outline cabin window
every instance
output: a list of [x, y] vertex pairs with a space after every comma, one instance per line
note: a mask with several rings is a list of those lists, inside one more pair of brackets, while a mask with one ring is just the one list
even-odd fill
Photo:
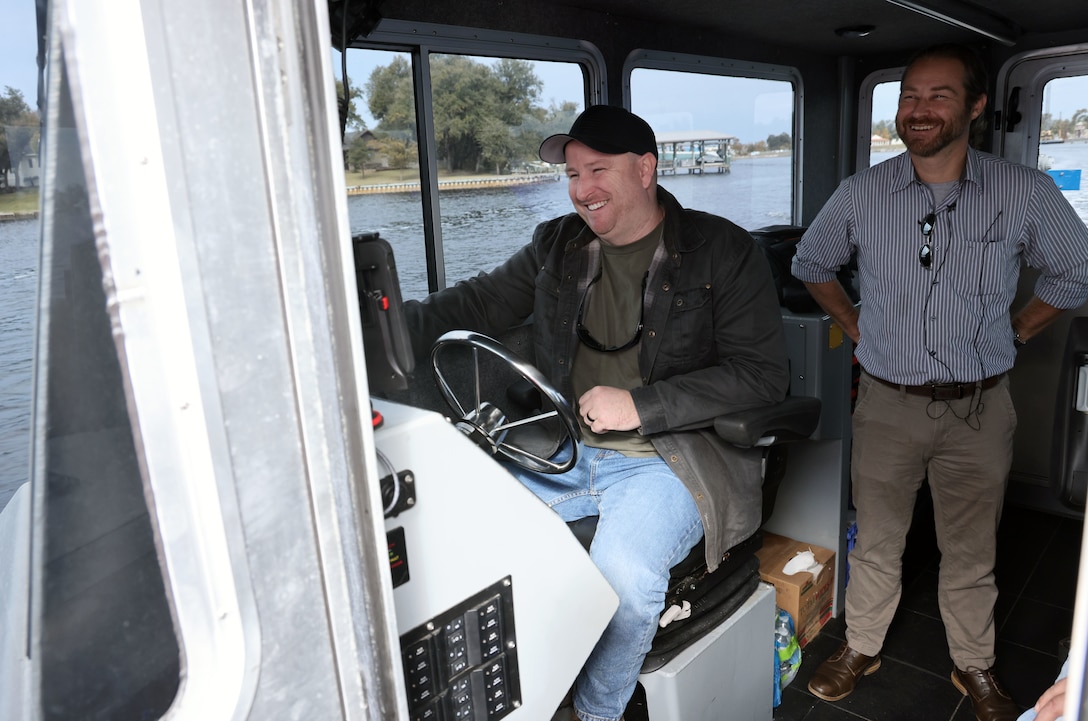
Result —
[[533, 229], [539, 223], [572, 211], [562, 167], [541, 162], [537, 153], [541, 143], [547, 136], [566, 131], [585, 106], [583, 72], [577, 64], [457, 55], [431, 55], [431, 91], [439, 175], [439, 195], [446, 274], [449, 284], [493, 268], [531, 240]]
[[[349, 214], [352, 234], [376, 230], [393, 245], [403, 298], [422, 298], [432, 291], [494, 268], [530, 240], [537, 223], [571, 211], [561, 168], [540, 162], [536, 151], [545, 136], [566, 130], [585, 106], [588, 83], [585, 62], [575, 57], [570, 60], [520, 57], [442, 52], [413, 53], [369, 48], [347, 49], [348, 85], [354, 101], [344, 142]], [[422, 94], [416, 86], [418, 76], [430, 79]], [[439, 193], [427, 192], [433, 171]], [[430, 111], [425, 123], [417, 114], [419, 106]], [[435, 268], [428, 271], [428, 252], [433, 254]], [[341, 68], [339, 54], [334, 51], [334, 68]]]
[[1088, 224], [1088, 74], [1051, 79], [1043, 88], [1037, 156], [1039, 168], [1049, 174], [1062, 190], [1064, 195], [1083, 220]]
[[1009, 160], [1040, 168], [1052, 176], [1065, 197], [1083, 220], [1088, 224], [1088, 178], [1083, 177], [1088, 165], [1088, 54], [1082, 46], [1066, 46], [1026, 53], [1014, 58], [1002, 68], [997, 76], [995, 97], [989, 104], [994, 111], [993, 134], [994, 152]]
[[[417, 122], [415, 112], [415, 82], [410, 54], [368, 49], [348, 49], [348, 91], [352, 97], [343, 140], [349, 219], [352, 234], [376, 231], [393, 245], [403, 297], [420, 297], [427, 292], [427, 270], [423, 231], [423, 208], [420, 202], [420, 175]], [[334, 68], [342, 68], [340, 53], [333, 50]], [[342, 95], [342, 76], [338, 71], [338, 93]]]
[[629, 72], [630, 108], [649, 122], [657, 135], [659, 151], [659, 183], [685, 206], [721, 215], [750, 230], [772, 225], [791, 224], [796, 216], [796, 176], [799, 78], [789, 69], [746, 65], [742, 72], [727, 61], [646, 52], [637, 53]]
[[855, 170], [859, 171], [889, 159], [903, 152], [905, 148], [897, 132], [895, 123], [903, 67], [879, 70], [871, 74], [862, 81], [859, 91], [856, 148], [857, 157]]
[[900, 88], [900, 81], [881, 82], [873, 88], [872, 95], [871, 123], [869, 127], [869, 149], [867, 167], [880, 163], [903, 152], [905, 148], [897, 133], [896, 118]]

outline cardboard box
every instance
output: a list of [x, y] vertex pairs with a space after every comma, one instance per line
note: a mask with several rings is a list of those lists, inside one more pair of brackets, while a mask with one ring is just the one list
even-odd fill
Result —
[[[756, 552], [760, 562], [760, 574], [763, 581], [774, 585], [776, 592], [776, 605], [789, 613], [793, 619], [798, 640], [801, 648], [816, 637], [823, 626], [832, 617], [833, 587], [835, 572], [835, 553], [828, 549], [765, 532], [762, 549]], [[804, 571], [789, 575], [784, 572], [784, 566], [799, 553], [810, 550], [823, 568], [815, 579], [812, 573]]]

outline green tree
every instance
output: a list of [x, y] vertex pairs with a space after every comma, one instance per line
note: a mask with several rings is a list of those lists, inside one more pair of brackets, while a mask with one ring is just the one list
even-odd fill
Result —
[[1076, 110], [1070, 120], [1070, 128], [1074, 135], [1076, 134], [1077, 126], [1083, 123], [1088, 123], [1088, 107]]
[[365, 164], [370, 161], [372, 154], [368, 139], [362, 134], [359, 134], [352, 142], [346, 151], [346, 161], [347, 167], [357, 170], [362, 174], [365, 174]]
[[543, 87], [543, 82], [536, 76], [530, 63], [520, 60], [504, 58], [495, 66], [494, 73], [499, 81], [498, 94], [498, 102], [504, 113], [504, 118], [508, 123], [516, 125], [524, 122], [527, 117], [538, 117], [539, 109], [536, 104]]
[[[414, 157], [416, 144], [411, 137], [405, 134], [396, 134], [383, 137], [376, 141], [378, 151], [386, 157], [391, 168], [401, 170], [407, 169], [410, 159]], [[400, 173], [400, 179], [404, 180], [404, 174]]]
[[20, 164], [25, 157], [36, 152], [40, 131], [40, 122], [37, 114], [30, 109], [19, 90], [6, 85], [4, 94], [0, 98], [0, 175], [0, 187], [6, 187], [9, 170], [15, 173], [15, 188], [20, 187], [22, 182]]
[[557, 133], [565, 133], [571, 126], [581, 110], [580, 106], [572, 101], [564, 101], [558, 106], [553, 103], [546, 109], [540, 108], [534, 109], [530, 115], [524, 118], [519, 129], [527, 144], [528, 152], [527, 157], [535, 156], [536, 152], [544, 138]]
[[388, 66], [381, 66], [374, 69], [366, 84], [367, 103], [370, 113], [379, 123], [379, 127], [384, 130], [408, 130], [415, 137], [415, 107], [413, 89], [412, 68], [403, 56], [397, 55]]
[[481, 163], [480, 141], [478, 135], [488, 119], [501, 116], [502, 109], [499, 104], [500, 82], [490, 68], [465, 56], [446, 55], [434, 57], [431, 65], [434, 124], [438, 158], [444, 160], [448, 170], [464, 169], [479, 172]]
[[[361, 99], [363, 95], [363, 90], [352, 83], [349, 76], [348, 81], [350, 92], [350, 98], [346, 108], [346, 126], [361, 129], [365, 129], [366, 125], [356, 110], [355, 101]], [[336, 79], [336, 92], [340, 110], [342, 117], [344, 114], [344, 86], [342, 80]]]
[[766, 143], [767, 149], [772, 150], [790, 149], [792, 146], [791, 136], [787, 133], [784, 132], [780, 134], [772, 134], [768, 136]]
[[[532, 64], [523, 60], [503, 59], [491, 65], [458, 55], [433, 55], [431, 61], [431, 93], [438, 160], [448, 170], [468, 170], [477, 172], [486, 167], [502, 172], [513, 161], [529, 159], [545, 135], [542, 131], [551, 121], [549, 110], [539, 106], [538, 100], [543, 84], [535, 75]], [[374, 69], [367, 84], [368, 106], [373, 117], [379, 121], [377, 130], [416, 135], [412, 72], [408, 60], [397, 55], [390, 64]]]
[[1082, 122], [1088, 119], [1088, 109], [1077, 109], [1069, 119], [1064, 119], [1060, 118], [1056, 121], [1052, 121], [1052, 126], [1054, 131], [1060, 138], [1065, 139], [1075, 134], [1074, 130], [1078, 122]]
[[768, 149], [767, 142], [761, 140], [754, 143], [741, 145], [741, 149], [744, 154], [761, 153], [766, 152]]
[[509, 127], [497, 118], [485, 118], [475, 134], [480, 150], [480, 157], [483, 162], [493, 167], [496, 174], [502, 173], [504, 168], [508, 167], [517, 154], [518, 146], [518, 136], [511, 134]]

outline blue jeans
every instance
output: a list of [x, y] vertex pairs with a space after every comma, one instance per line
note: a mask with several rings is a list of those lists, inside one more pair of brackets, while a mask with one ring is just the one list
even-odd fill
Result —
[[509, 465], [512, 474], [568, 522], [589, 516], [600, 516], [589, 555], [619, 597], [619, 607], [577, 678], [574, 696], [575, 709], [584, 721], [618, 721], [633, 693], [644, 657], [650, 648], [664, 604], [671, 567], [684, 558], [703, 535], [700, 513], [689, 491], [660, 457], [632, 458], [615, 451], [584, 446], [577, 466], [563, 474], [540, 474]]

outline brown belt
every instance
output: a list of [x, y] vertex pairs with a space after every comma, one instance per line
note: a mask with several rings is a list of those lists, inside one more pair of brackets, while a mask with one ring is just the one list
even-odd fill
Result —
[[894, 389], [903, 391], [909, 394], [927, 397], [933, 400], [956, 400], [971, 396], [977, 388], [986, 390], [996, 385], [1005, 376], [1005, 372], [982, 380], [978, 382], [966, 383], [948, 383], [921, 385], [910, 385], [898, 384], [870, 375], [875, 380], [882, 384]]

